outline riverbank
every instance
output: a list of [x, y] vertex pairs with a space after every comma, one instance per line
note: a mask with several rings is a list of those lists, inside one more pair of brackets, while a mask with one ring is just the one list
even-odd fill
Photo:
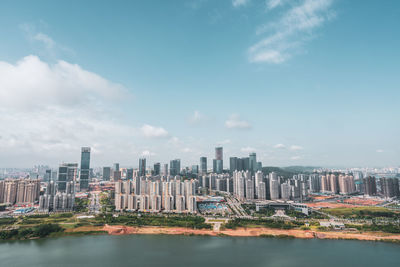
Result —
[[268, 228], [263, 227], [251, 228], [223, 229], [225, 230], [216, 231], [205, 229], [195, 229], [180, 227], [161, 227], [149, 226], [135, 227], [119, 225], [107, 225], [103, 226], [85, 226], [66, 230], [66, 233], [71, 234], [75, 232], [81, 232], [79, 233], [89, 232], [93, 233], [98, 232], [108, 233], [110, 235], [129, 235], [133, 234], [142, 235], [187, 235], [210, 236], [252, 237], [272, 237], [281, 238], [320, 239], [360, 240], [361, 241], [380, 241], [400, 243], [400, 234], [392, 234], [377, 232], [349, 232], [345, 231], [331, 232], [327, 232], [308, 230], [301, 230], [297, 229], [287, 230]]

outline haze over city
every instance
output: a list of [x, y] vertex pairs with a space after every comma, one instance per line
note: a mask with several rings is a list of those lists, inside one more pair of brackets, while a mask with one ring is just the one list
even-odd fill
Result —
[[2, 1], [0, 5], [0, 33], [3, 37], [0, 46], [0, 167], [30, 167], [36, 164], [56, 165], [77, 160], [81, 146], [92, 147], [92, 166], [101, 166], [119, 162], [123, 166], [137, 167], [138, 158], [147, 157], [149, 162], [166, 162], [179, 157], [184, 167], [197, 163], [201, 155], [212, 159], [214, 146], [224, 146], [225, 163], [232, 156], [245, 156], [254, 151], [264, 166], [288, 166], [292, 165], [381, 167], [398, 166], [400, 141], [399, 110], [398, 99], [400, 95], [398, 69], [400, 40], [398, 32], [400, 2], [394, 1], [299, 0], [295, 1], [276, 0], [264, 1], [249, 0], [199, 1], [135, 1], [113, 5], [113, 12], [109, 13], [109, 2], [85, 1], [76, 5], [59, 1]]

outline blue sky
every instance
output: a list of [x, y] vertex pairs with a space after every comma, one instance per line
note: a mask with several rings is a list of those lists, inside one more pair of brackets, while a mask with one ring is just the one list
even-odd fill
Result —
[[184, 165], [198, 164], [200, 156], [205, 155], [212, 159], [215, 145], [223, 145], [226, 165], [230, 156], [245, 156], [254, 151], [265, 166], [303, 165], [324, 166], [398, 166], [400, 155], [400, 108], [398, 103], [400, 95], [400, 1], [292, 0], [233, 0], [161, 1], [69, 1], [64, 3], [51, 1], [0, 1], [0, 122], [3, 129], [0, 135], [0, 167], [23, 166], [44, 163], [55, 165], [63, 161], [79, 161], [79, 147], [88, 145], [93, 148], [93, 165], [100, 166], [119, 162], [125, 166], [137, 166], [138, 158], [145, 155], [149, 162], [167, 162], [174, 158], [181, 158]]

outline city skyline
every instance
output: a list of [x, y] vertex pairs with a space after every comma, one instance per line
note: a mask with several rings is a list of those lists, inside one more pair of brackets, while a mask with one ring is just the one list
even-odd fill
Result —
[[[398, 70], [400, 39], [396, 31], [399, 25], [397, 1], [387, 1], [384, 5], [376, 2], [331, 0], [265, 1], [226, 1], [156, 1], [116, 5], [94, 2], [79, 3], [79, 7], [48, 1], [3, 1], [0, 12], [0, 34], [5, 37], [0, 44], [0, 167], [29, 167], [39, 164], [57, 166], [61, 162], [80, 162], [80, 147], [91, 147], [91, 166], [111, 166], [115, 161], [124, 166], [136, 166], [139, 158], [146, 158], [148, 167], [159, 161], [163, 165], [174, 159], [181, 159], [181, 167], [199, 163], [200, 156], [208, 157], [207, 168], [212, 168], [215, 147], [224, 147], [224, 169], [228, 168], [229, 156], [246, 157], [253, 151], [264, 166], [284, 166], [303, 165], [323, 167], [375, 167], [398, 166], [400, 155], [400, 127], [397, 122], [400, 112], [396, 99], [400, 96]], [[371, 14], [376, 14], [377, 20], [371, 20]]]

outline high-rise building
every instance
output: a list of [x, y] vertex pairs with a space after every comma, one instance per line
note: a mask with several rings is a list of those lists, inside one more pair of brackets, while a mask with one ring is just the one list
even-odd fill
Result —
[[321, 175], [320, 177], [321, 191], [324, 193], [331, 192], [331, 188], [329, 180], [329, 176], [328, 174], [326, 175]]
[[245, 158], [241, 158], [241, 168], [242, 166], [241, 170], [246, 171], [250, 170], [250, 161], [249, 157], [243, 157]]
[[103, 167], [103, 176], [102, 176], [104, 181], [109, 181], [111, 176], [111, 168], [109, 167]]
[[327, 175], [329, 176], [329, 180], [331, 191], [331, 192], [335, 194], [339, 193], [339, 189], [338, 178], [335, 174], [330, 174], [332, 175]]
[[380, 181], [381, 189], [381, 193], [384, 197], [389, 198], [396, 197], [400, 197], [399, 190], [399, 182], [398, 178], [387, 178], [383, 177], [379, 179]]
[[281, 184], [281, 198], [285, 200], [289, 200], [291, 196], [291, 187], [289, 183], [285, 183]]
[[160, 175], [161, 173], [161, 164], [159, 163], [155, 163], [154, 166], [154, 175]]
[[247, 179], [245, 183], [246, 191], [246, 199], [250, 200], [254, 199], [255, 192], [254, 191], [254, 181], [250, 179]]
[[128, 180], [132, 180], [133, 178], [134, 169], [132, 168], [128, 168], [126, 171], [126, 179]]
[[114, 163], [113, 170], [113, 180], [116, 181], [120, 180], [121, 178], [121, 173], [119, 163]]
[[275, 172], [271, 172], [269, 175], [270, 185], [270, 196], [271, 200], [279, 199], [280, 191], [280, 185], [278, 177], [276, 173]]
[[34, 179], [7, 179], [0, 182], [0, 203], [15, 204], [32, 204], [39, 200], [40, 188], [40, 180]]
[[376, 180], [375, 177], [371, 176], [367, 176], [369, 177], [363, 178], [364, 194], [371, 196], [373, 196], [377, 194]]
[[200, 157], [200, 173], [204, 175], [205, 174], [207, 173], [207, 157]]
[[239, 171], [238, 166], [238, 158], [236, 157], [230, 157], [230, 167], [229, 169], [231, 174], [233, 174], [234, 171]]
[[59, 192], [64, 193], [66, 192], [68, 182], [73, 182], [75, 185], [76, 180], [78, 165], [77, 163], [64, 163], [59, 166], [58, 176], [58, 180], [57, 183]]
[[139, 161], [139, 171], [138, 175], [141, 176], [146, 176], [146, 159], [144, 158], [140, 158]]
[[216, 172], [217, 174], [221, 174], [223, 171], [223, 160], [216, 160]]
[[223, 147], [216, 147], [215, 150], [215, 159], [213, 161], [213, 172], [219, 174], [223, 172]]
[[174, 159], [176, 160], [171, 160], [170, 163], [170, 174], [171, 176], [175, 176], [180, 174], [181, 167], [180, 166], [180, 159]]
[[249, 154], [249, 167], [252, 174], [254, 174], [257, 170], [257, 166], [256, 153], [254, 152]]
[[162, 175], [166, 177], [167, 175], [168, 177], [168, 164], [164, 164], [163, 167]]
[[47, 169], [44, 176], [44, 180], [42, 181], [46, 182], [50, 181], [52, 178], [52, 171], [51, 169]]
[[82, 147], [81, 152], [81, 157], [80, 176], [80, 190], [85, 191], [87, 191], [89, 188], [89, 182], [90, 162], [90, 151], [91, 151], [90, 147]]
[[215, 150], [215, 159], [219, 160], [223, 160], [223, 147], [216, 147]]
[[192, 174], [198, 174], [199, 172], [199, 165], [192, 165], [192, 166], [191, 170]]
[[339, 183], [339, 190], [340, 194], [351, 194], [355, 192], [355, 185], [353, 176], [349, 175], [339, 175], [338, 181]]
[[257, 162], [257, 170], [255, 171], [262, 171], [262, 162]]

